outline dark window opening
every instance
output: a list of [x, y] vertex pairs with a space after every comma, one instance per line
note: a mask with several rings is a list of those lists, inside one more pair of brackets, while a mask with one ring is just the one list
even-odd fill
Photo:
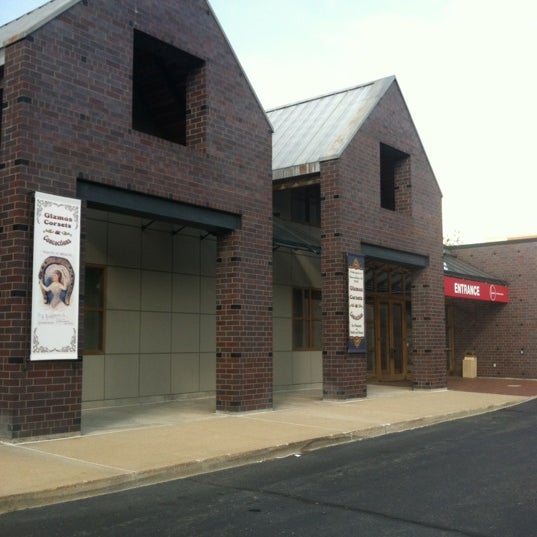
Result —
[[295, 288], [293, 291], [293, 350], [318, 350], [322, 349], [321, 336], [321, 291], [316, 289], [305, 289]]
[[400, 208], [398, 203], [399, 193], [398, 191], [409, 183], [409, 166], [408, 168], [409, 155], [391, 147], [381, 143], [380, 146], [380, 173], [381, 207], [390, 210], [394, 211]]
[[313, 184], [307, 186], [274, 191], [273, 196], [273, 214], [280, 217], [295, 222], [320, 227], [320, 188], [319, 184]]
[[200, 59], [146, 34], [135, 30], [134, 37], [132, 125], [133, 129], [177, 143], [187, 145], [189, 116], [196, 113], [196, 109], [205, 109], [204, 103], [192, 103], [188, 96], [202, 83], [200, 72], [204, 62]]
[[105, 342], [105, 301], [106, 303], [105, 290], [106, 273], [104, 267], [96, 266], [86, 266], [85, 273], [84, 314], [84, 354], [96, 354], [104, 352]]

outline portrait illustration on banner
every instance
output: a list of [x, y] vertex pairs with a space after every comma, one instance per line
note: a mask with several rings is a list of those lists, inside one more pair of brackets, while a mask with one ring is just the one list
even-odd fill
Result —
[[39, 283], [42, 293], [44, 305], [57, 311], [59, 311], [69, 306], [74, 286], [75, 276], [73, 268], [71, 264], [67, 259], [61, 257], [49, 256], [43, 262], [39, 271]]

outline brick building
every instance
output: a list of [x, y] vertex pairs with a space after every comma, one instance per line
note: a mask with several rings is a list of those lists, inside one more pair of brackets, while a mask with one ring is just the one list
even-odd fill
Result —
[[[325, 397], [339, 399], [365, 396], [367, 379], [394, 380], [411, 378], [416, 389], [446, 387], [444, 308], [442, 257], [441, 193], [395, 78], [390, 77], [354, 88], [269, 111], [268, 115], [273, 125], [274, 239], [274, 382], [277, 387], [302, 386], [321, 383]], [[366, 353], [349, 352], [348, 342], [349, 326], [346, 252], [365, 255], [365, 317]]]
[[451, 266], [450, 257], [468, 268], [461, 271], [469, 273], [472, 280], [494, 284], [497, 288], [503, 285], [508, 288], [506, 301], [499, 301], [494, 295], [492, 300], [466, 300], [450, 298], [446, 299], [448, 316], [448, 332], [449, 348], [453, 350], [453, 372], [460, 375], [462, 358], [469, 352], [477, 357], [477, 376], [493, 377], [537, 378], [537, 312], [535, 305], [537, 298], [537, 287], [534, 283], [537, 260], [537, 239], [533, 237], [505, 241], [453, 246], [449, 248], [448, 262]]
[[[172, 397], [179, 393], [215, 393], [218, 410], [249, 410], [272, 406], [271, 127], [209, 5], [203, 0], [178, 2], [170, 0], [56, 0], [0, 28], [0, 93], [1, 97], [0, 196], [0, 436], [11, 438], [79, 432], [82, 405]], [[32, 345], [30, 333], [34, 196], [38, 192], [82, 200], [80, 275], [80, 325], [77, 360], [29, 360]]]
[[[383, 380], [412, 379], [416, 388], [438, 388], [446, 386], [444, 305], [442, 262], [441, 194], [398, 85], [393, 77], [269, 112], [269, 122], [206, 0], [132, 0], [54, 0], [0, 29], [1, 146], [0, 277], [0, 437], [18, 438], [79, 432], [82, 408], [207, 395], [215, 396], [217, 410], [242, 411], [272, 408], [272, 390], [323, 386], [324, 398], [339, 399], [365, 396], [368, 377]], [[48, 255], [38, 273], [34, 257], [41, 194], [81, 201], [80, 270], [64, 273], [79, 284], [79, 296], [64, 305], [78, 312], [77, 355], [69, 359], [31, 359], [40, 352], [33, 329], [36, 296], [52, 284], [45, 273], [59, 257]], [[349, 253], [364, 256], [365, 352], [349, 352], [349, 309], [347, 257]], [[62, 319], [48, 309], [43, 319]]]

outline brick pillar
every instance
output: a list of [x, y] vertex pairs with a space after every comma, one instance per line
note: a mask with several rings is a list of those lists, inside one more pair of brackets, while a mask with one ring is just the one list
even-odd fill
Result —
[[7, 173], [13, 180], [9, 182], [9, 188], [4, 190], [0, 203], [1, 222], [0, 254], [0, 347], [2, 351], [0, 358], [0, 437], [15, 439], [36, 436], [46, 436], [76, 432], [80, 431], [81, 417], [81, 386], [82, 368], [80, 362], [64, 361], [29, 362], [30, 344], [31, 292], [33, 234], [33, 192], [17, 187], [33, 166], [30, 162], [21, 164], [8, 163]]
[[365, 354], [348, 353], [348, 282], [346, 253], [357, 249], [357, 245], [349, 245], [348, 242], [358, 235], [346, 226], [343, 216], [349, 211], [343, 207], [343, 199], [338, 181], [338, 170], [336, 162], [323, 163], [321, 186], [321, 204], [322, 210], [321, 227], [322, 318], [323, 378], [323, 396], [328, 399], [344, 399], [365, 397], [367, 393], [367, 363]]
[[272, 273], [271, 222], [267, 218], [266, 228], [255, 234], [255, 228], [242, 226], [250, 232], [239, 230], [219, 237], [216, 272], [217, 322], [216, 347], [216, 409], [223, 411], [246, 411], [272, 408]]
[[441, 262], [437, 259], [431, 258], [429, 267], [413, 274], [412, 295], [412, 346], [410, 350], [413, 364], [413, 380], [415, 389], [432, 389], [445, 388], [447, 384], [447, 349], [445, 329], [445, 301], [443, 291], [443, 274]]

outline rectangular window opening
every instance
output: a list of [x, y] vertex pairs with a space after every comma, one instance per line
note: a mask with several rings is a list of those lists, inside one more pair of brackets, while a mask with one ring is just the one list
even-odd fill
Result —
[[317, 227], [320, 227], [321, 218], [320, 209], [320, 185], [317, 183], [309, 185], [273, 191], [273, 214], [286, 220]]
[[132, 121], [133, 129], [182, 145], [189, 145], [189, 122], [199, 113], [205, 113], [205, 91], [198, 91], [204, 83], [202, 73], [204, 61], [175, 47], [139, 31], [134, 30], [133, 85]]
[[401, 209], [400, 204], [401, 196], [399, 192], [409, 182], [408, 173], [408, 167], [409, 155], [390, 146], [380, 143], [380, 180], [381, 202], [381, 207], [393, 211]]
[[321, 350], [322, 346], [321, 335], [321, 291], [317, 289], [309, 289], [295, 288], [293, 291], [293, 350]]

